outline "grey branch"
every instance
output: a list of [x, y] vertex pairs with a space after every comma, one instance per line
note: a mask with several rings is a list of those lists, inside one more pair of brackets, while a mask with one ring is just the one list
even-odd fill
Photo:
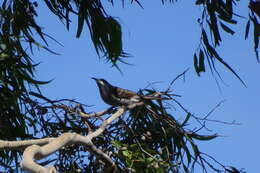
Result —
[[[23, 159], [21, 163], [21, 168], [29, 172], [42, 173], [54, 173], [56, 172], [55, 168], [51, 166], [46, 168], [38, 164], [33, 160], [38, 160], [48, 156], [63, 147], [71, 144], [76, 143], [83, 145], [89, 148], [90, 152], [95, 155], [98, 159], [102, 160], [105, 164], [104, 168], [105, 167], [113, 168], [115, 169], [116, 168], [114, 163], [112, 159], [107, 155], [103, 152], [95, 147], [91, 140], [93, 138], [90, 136], [82, 136], [78, 134], [74, 133], [64, 133], [64, 134], [53, 140], [49, 143], [43, 146], [36, 145], [32, 145], [26, 148], [23, 154]], [[97, 136], [92, 136], [95, 137]]]
[[77, 114], [81, 116], [83, 118], [87, 118], [98, 117], [102, 116], [111, 112], [111, 108], [108, 109], [100, 112], [90, 113], [85, 113], [81, 111], [78, 111]]
[[[76, 143], [85, 146], [89, 151], [89, 152], [93, 154], [100, 160], [104, 163], [104, 168], [103, 172], [116, 172], [116, 166], [113, 160], [109, 156], [99, 149], [92, 143], [92, 139], [102, 134], [106, 127], [114, 120], [121, 116], [127, 109], [134, 107], [138, 105], [133, 105], [127, 108], [125, 107], [120, 107], [115, 113], [111, 115], [108, 119], [104, 120], [100, 127], [95, 131], [90, 133], [86, 136], [83, 136], [76, 133], [65, 133], [60, 136], [56, 138], [47, 138], [34, 140], [22, 141], [6, 141], [0, 140], [0, 149], [22, 149], [26, 148], [24, 151], [21, 163], [21, 168], [26, 171], [34, 173], [56, 173], [56, 169], [52, 166], [44, 167], [38, 164], [35, 160], [39, 160], [46, 157], [51, 154], [57, 151], [63, 147]], [[79, 115], [82, 116], [83, 113]]]
[[20, 150], [25, 148], [34, 144], [35, 145], [39, 145], [41, 146], [49, 143], [56, 138], [45, 138], [43, 139], [38, 139], [22, 141], [8, 141], [0, 140], [0, 150], [3, 149], [15, 149]]

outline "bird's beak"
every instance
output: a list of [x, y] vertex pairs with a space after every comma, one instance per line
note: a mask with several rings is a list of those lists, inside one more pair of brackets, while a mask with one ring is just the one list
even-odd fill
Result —
[[92, 77], [91, 78], [96, 81], [99, 79]]

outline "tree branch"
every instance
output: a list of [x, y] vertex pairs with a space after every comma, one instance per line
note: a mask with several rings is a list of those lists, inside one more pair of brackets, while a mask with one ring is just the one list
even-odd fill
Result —
[[56, 138], [45, 138], [43, 139], [38, 139], [22, 141], [8, 141], [0, 140], [0, 150], [3, 149], [16, 149], [18, 150], [23, 149], [34, 144], [35, 145], [39, 145], [41, 146], [49, 143]]
[[[28, 146], [25, 150], [23, 154], [23, 159], [21, 163], [21, 167], [25, 170], [31, 172], [54, 173], [56, 172], [55, 168], [51, 166], [46, 168], [36, 163], [34, 160], [38, 160], [48, 156], [49, 155], [68, 145], [75, 144], [75, 143], [80, 144], [86, 146], [90, 153], [94, 154], [96, 157], [104, 162], [104, 168], [103, 172], [107, 172], [109, 168], [109, 171], [116, 172], [116, 166], [113, 160], [109, 156], [99, 149], [92, 143], [92, 139], [102, 134], [106, 127], [114, 120], [121, 116], [127, 109], [126, 107], [120, 107], [115, 113], [111, 115], [108, 119], [104, 120], [100, 127], [96, 131], [89, 133], [86, 137], [75, 133], [65, 133], [60, 136], [56, 138], [48, 138], [40, 140], [21, 141], [24, 143], [23, 147]], [[5, 147], [15, 146], [15, 144], [21, 143], [20, 141], [18, 142], [5, 142]], [[137, 105], [129, 106], [131, 108]]]

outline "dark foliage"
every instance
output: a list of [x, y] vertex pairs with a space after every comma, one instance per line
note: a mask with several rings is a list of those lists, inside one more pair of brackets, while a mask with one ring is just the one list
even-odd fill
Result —
[[[86, 111], [90, 111], [90, 107], [79, 103], [73, 100], [62, 99], [53, 101], [43, 96], [39, 90], [39, 86], [50, 82], [37, 81], [34, 75], [34, 70], [37, 65], [33, 61], [32, 53], [35, 48], [41, 48], [55, 54], [48, 46], [48, 39], [54, 39], [42, 31], [36, 20], [38, 2], [31, 0], [2, 0], [0, 11], [0, 132], [1, 140], [19, 140], [34, 139], [46, 137], [55, 137], [65, 132], [74, 132], [85, 135], [91, 130], [97, 129], [101, 119], [83, 119], [76, 114], [80, 104]], [[146, 168], [147, 172], [178, 172], [182, 170], [186, 172], [193, 172], [196, 165], [201, 166], [204, 172], [209, 168], [214, 171], [240, 172], [235, 167], [227, 167], [215, 161], [214, 158], [202, 152], [196, 144], [196, 140], [213, 140], [217, 135], [201, 135], [187, 128], [188, 123], [193, 115], [185, 110], [186, 119], [180, 122], [175, 119], [172, 111], [167, 109], [165, 104], [159, 101], [147, 103], [148, 107], [141, 107], [133, 109], [127, 115], [111, 125], [103, 135], [95, 139], [94, 144], [107, 153], [111, 153], [111, 157], [116, 161], [121, 172], [131, 171], [132, 168], [142, 172]], [[63, 22], [68, 30], [70, 29], [71, 15], [76, 15], [78, 19], [77, 33], [75, 37], [80, 37], [83, 30], [87, 28], [90, 33], [92, 41], [98, 55], [105, 58], [115, 66], [128, 55], [123, 49], [121, 25], [117, 20], [109, 15], [104, 8], [100, 0], [43, 0], [46, 7]], [[221, 30], [231, 35], [235, 33], [230, 27], [238, 22], [234, 19], [233, 6], [237, 1], [233, 0], [197, 0], [195, 4], [203, 7], [202, 15], [199, 21], [201, 28], [201, 43], [194, 57], [194, 67], [198, 74], [206, 70], [205, 60], [207, 60], [210, 70], [218, 74], [215, 64], [217, 60], [228, 69], [245, 85], [237, 73], [219, 55], [215, 49], [221, 44]], [[82, 146], [73, 145], [60, 150], [52, 159], [43, 161], [41, 165], [54, 164], [59, 172], [74, 172], [79, 169], [88, 172], [100, 172], [102, 164]], [[18, 151], [2, 150], [0, 154], [0, 169], [6, 172], [19, 172], [18, 166], [22, 152]], [[249, 7], [251, 11], [249, 20], [246, 26], [245, 38], [247, 39], [251, 22], [254, 27], [254, 46], [258, 60], [259, 28], [259, 15], [257, 9], [260, 5], [252, 1]], [[130, 0], [141, 6], [139, 0]], [[208, 38], [209, 33], [212, 37], [212, 42]], [[114, 1], [108, 0], [113, 5]], [[204, 123], [205, 119], [200, 121]], [[209, 27], [208, 31], [205, 26]], [[145, 92], [153, 92], [148, 90]]]

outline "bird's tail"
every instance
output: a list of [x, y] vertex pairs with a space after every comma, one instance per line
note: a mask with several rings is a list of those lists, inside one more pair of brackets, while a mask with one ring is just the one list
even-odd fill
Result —
[[180, 95], [174, 94], [166, 94], [161, 92], [157, 92], [149, 95], [142, 95], [141, 97], [142, 99], [153, 100], [171, 100], [174, 99], [170, 96], [174, 96], [181, 97]]

